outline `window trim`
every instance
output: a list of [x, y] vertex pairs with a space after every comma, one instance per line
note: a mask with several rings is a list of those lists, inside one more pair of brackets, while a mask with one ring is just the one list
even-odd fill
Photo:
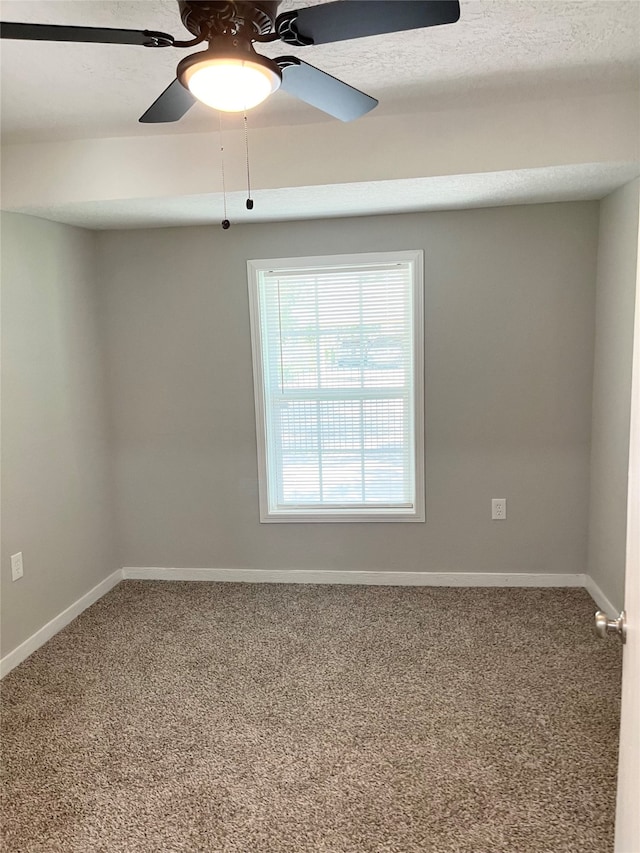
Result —
[[[425, 522], [424, 405], [424, 250], [401, 251], [289, 258], [247, 260], [248, 289], [256, 427], [260, 523], [288, 523]], [[274, 511], [269, 508], [265, 389], [262, 360], [262, 337], [259, 296], [260, 273], [275, 269], [298, 269], [308, 267], [335, 267], [360, 264], [364, 265], [387, 264], [395, 262], [409, 263], [412, 269], [413, 325], [413, 361], [414, 465], [415, 499], [413, 508], [409, 513], [405, 508], [373, 507], [364, 511], [359, 507], [355, 509], [316, 509], [310, 512], [308, 508], [292, 509]]]

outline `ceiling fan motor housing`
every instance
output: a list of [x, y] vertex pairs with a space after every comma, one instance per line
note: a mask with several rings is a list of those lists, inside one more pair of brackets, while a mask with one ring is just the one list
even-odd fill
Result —
[[248, 36], [269, 34], [273, 29], [280, 0], [260, 0], [260, 2], [246, 2], [242, 0], [235, 2], [228, 0], [178, 0], [181, 18], [185, 27], [196, 36], [203, 36], [206, 40], [219, 35], [239, 35]]

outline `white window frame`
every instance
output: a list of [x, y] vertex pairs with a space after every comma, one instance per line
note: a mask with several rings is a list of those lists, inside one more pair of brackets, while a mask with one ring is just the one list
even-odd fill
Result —
[[[322, 522], [425, 522], [424, 424], [424, 253], [421, 249], [392, 252], [289, 258], [248, 260], [247, 265], [257, 441], [258, 480], [261, 523]], [[263, 366], [259, 287], [262, 272], [277, 270], [388, 264], [395, 262], [409, 264], [412, 271], [413, 356], [414, 474], [415, 495], [412, 507], [337, 508], [323, 509], [319, 507], [275, 509], [269, 503], [269, 477]]]

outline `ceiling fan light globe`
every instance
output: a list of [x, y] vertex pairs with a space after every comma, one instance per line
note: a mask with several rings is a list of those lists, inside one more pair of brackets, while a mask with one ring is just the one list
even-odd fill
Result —
[[281, 75], [277, 66], [272, 68], [265, 64], [248, 59], [218, 57], [208, 59], [195, 63], [184, 70], [183, 82], [197, 99], [209, 106], [218, 110], [228, 112], [238, 112], [250, 109], [261, 103], [281, 85]]

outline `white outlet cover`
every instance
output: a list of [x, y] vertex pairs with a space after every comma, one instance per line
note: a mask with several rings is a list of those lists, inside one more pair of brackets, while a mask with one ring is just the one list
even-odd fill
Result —
[[11, 560], [12, 580], [15, 581], [23, 576], [23, 557], [22, 552], [18, 552], [18, 553], [11, 556]]
[[506, 498], [493, 498], [492, 501], [492, 520], [506, 520], [507, 514], [506, 502]]

